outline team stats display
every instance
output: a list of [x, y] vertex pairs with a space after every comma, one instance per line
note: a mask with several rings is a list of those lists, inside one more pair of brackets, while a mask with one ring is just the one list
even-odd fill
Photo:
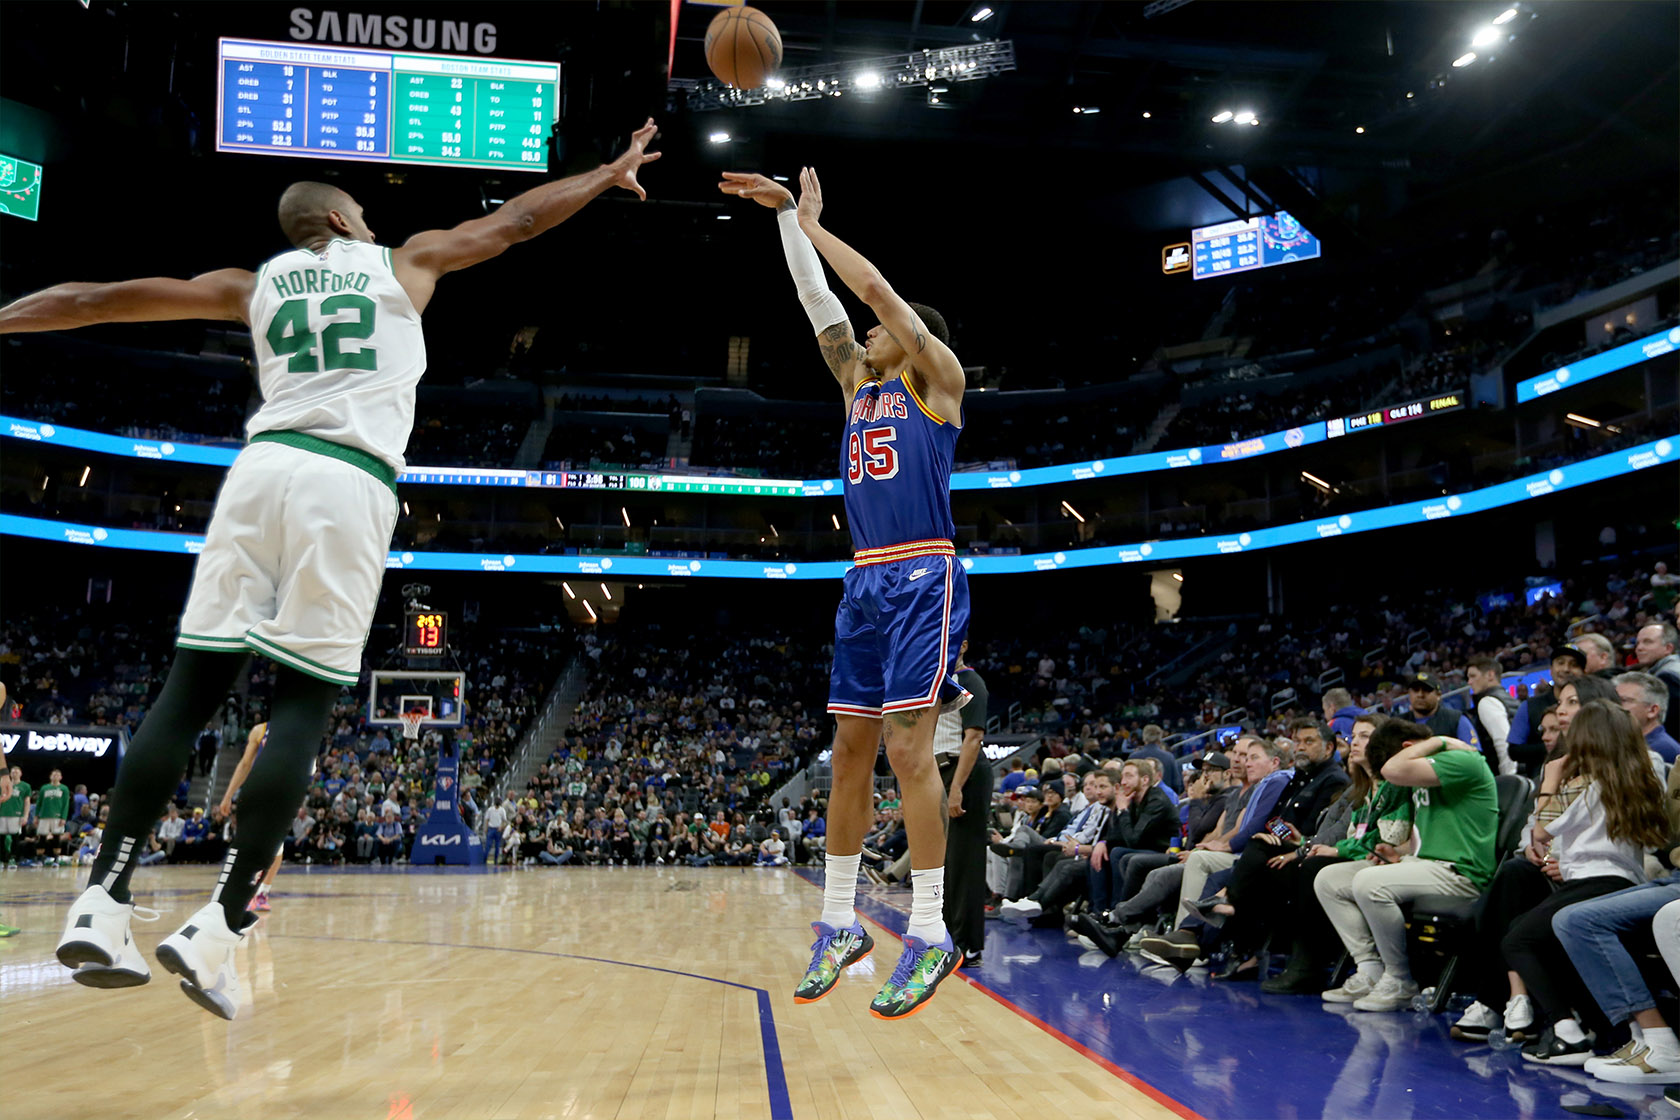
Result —
[[1195, 280], [1316, 258], [1321, 255], [1321, 242], [1286, 211], [1278, 211], [1275, 215], [1238, 220], [1191, 230], [1192, 275]]
[[392, 52], [288, 43], [223, 39], [219, 41], [218, 151], [452, 166], [485, 167], [547, 172], [548, 136], [557, 119], [559, 64], [477, 57]]

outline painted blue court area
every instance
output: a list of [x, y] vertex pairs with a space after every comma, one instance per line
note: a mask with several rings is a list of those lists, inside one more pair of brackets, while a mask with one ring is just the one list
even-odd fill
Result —
[[[1672, 1117], [1658, 1087], [1622, 1086], [1595, 1080], [1578, 1069], [1557, 1069], [1524, 1062], [1517, 1047], [1500, 1051], [1450, 1040], [1450, 1016], [1366, 1013], [1304, 997], [1263, 994], [1256, 984], [1212, 982], [1203, 968], [1184, 974], [1131, 955], [1112, 960], [1053, 930], [1021, 930], [1006, 921], [988, 922], [983, 967], [960, 974], [1176, 1102], [1182, 1110], [1212, 1120], [1251, 1120], [1262, 1117], [1323, 1117], [1327, 1120], [1501, 1120], [1578, 1115], [1569, 1109], [1604, 1105], [1585, 1115]], [[860, 888], [859, 908], [866, 918], [900, 936], [906, 928], [910, 891]], [[801, 873], [818, 884], [821, 873]]]

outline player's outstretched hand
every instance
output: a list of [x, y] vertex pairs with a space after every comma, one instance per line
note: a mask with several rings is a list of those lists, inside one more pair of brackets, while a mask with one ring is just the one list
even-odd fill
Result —
[[638, 182], [637, 173], [640, 167], [661, 158], [661, 152], [647, 153], [645, 148], [655, 137], [658, 128], [651, 116], [642, 127], [633, 133], [629, 147], [612, 165], [615, 172], [614, 184], [638, 195], [639, 199], [645, 201], [647, 197], [646, 192]]
[[823, 206], [822, 189], [814, 168], [803, 168], [800, 175], [801, 193], [798, 204], [799, 220], [804, 221], [815, 221], [819, 219]]
[[787, 188], [762, 174], [733, 172], [722, 172], [723, 181], [718, 184], [720, 192], [752, 200], [771, 209], [778, 209], [786, 202], [793, 201], [793, 195]]

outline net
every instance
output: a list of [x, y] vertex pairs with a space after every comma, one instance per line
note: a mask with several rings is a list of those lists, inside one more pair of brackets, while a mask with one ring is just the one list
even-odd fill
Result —
[[406, 741], [413, 742], [419, 740], [421, 726], [426, 717], [426, 713], [422, 709], [413, 711], [406, 711], [399, 714], [403, 737]]

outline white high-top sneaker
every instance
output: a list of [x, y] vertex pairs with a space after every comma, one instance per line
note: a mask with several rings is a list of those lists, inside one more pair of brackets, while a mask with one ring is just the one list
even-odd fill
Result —
[[101, 885], [88, 886], [70, 909], [56, 953], [61, 964], [74, 970], [72, 978], [85, 985], [98, 988], [130, 987], [148, 983], [152, 974], [131, 935], [130, 922], [135, 916], [144, 921], [157, 921], [158, 911], [116, 901]]
[[[212, 901], [193, 914], [183, 926], [160, 943], [156, 952], [157, 960], [167, 971], [181, 976], [180, 988], [187, 996], [206, 1010], [226, 1020], [232, 1020], [236, 1015], [241, 994], [234, 953], [243, 938], [243, 931], [229, 930], [221, 903]], [[254, 923], [256, 914], [246, 914], [248, 921]]]

